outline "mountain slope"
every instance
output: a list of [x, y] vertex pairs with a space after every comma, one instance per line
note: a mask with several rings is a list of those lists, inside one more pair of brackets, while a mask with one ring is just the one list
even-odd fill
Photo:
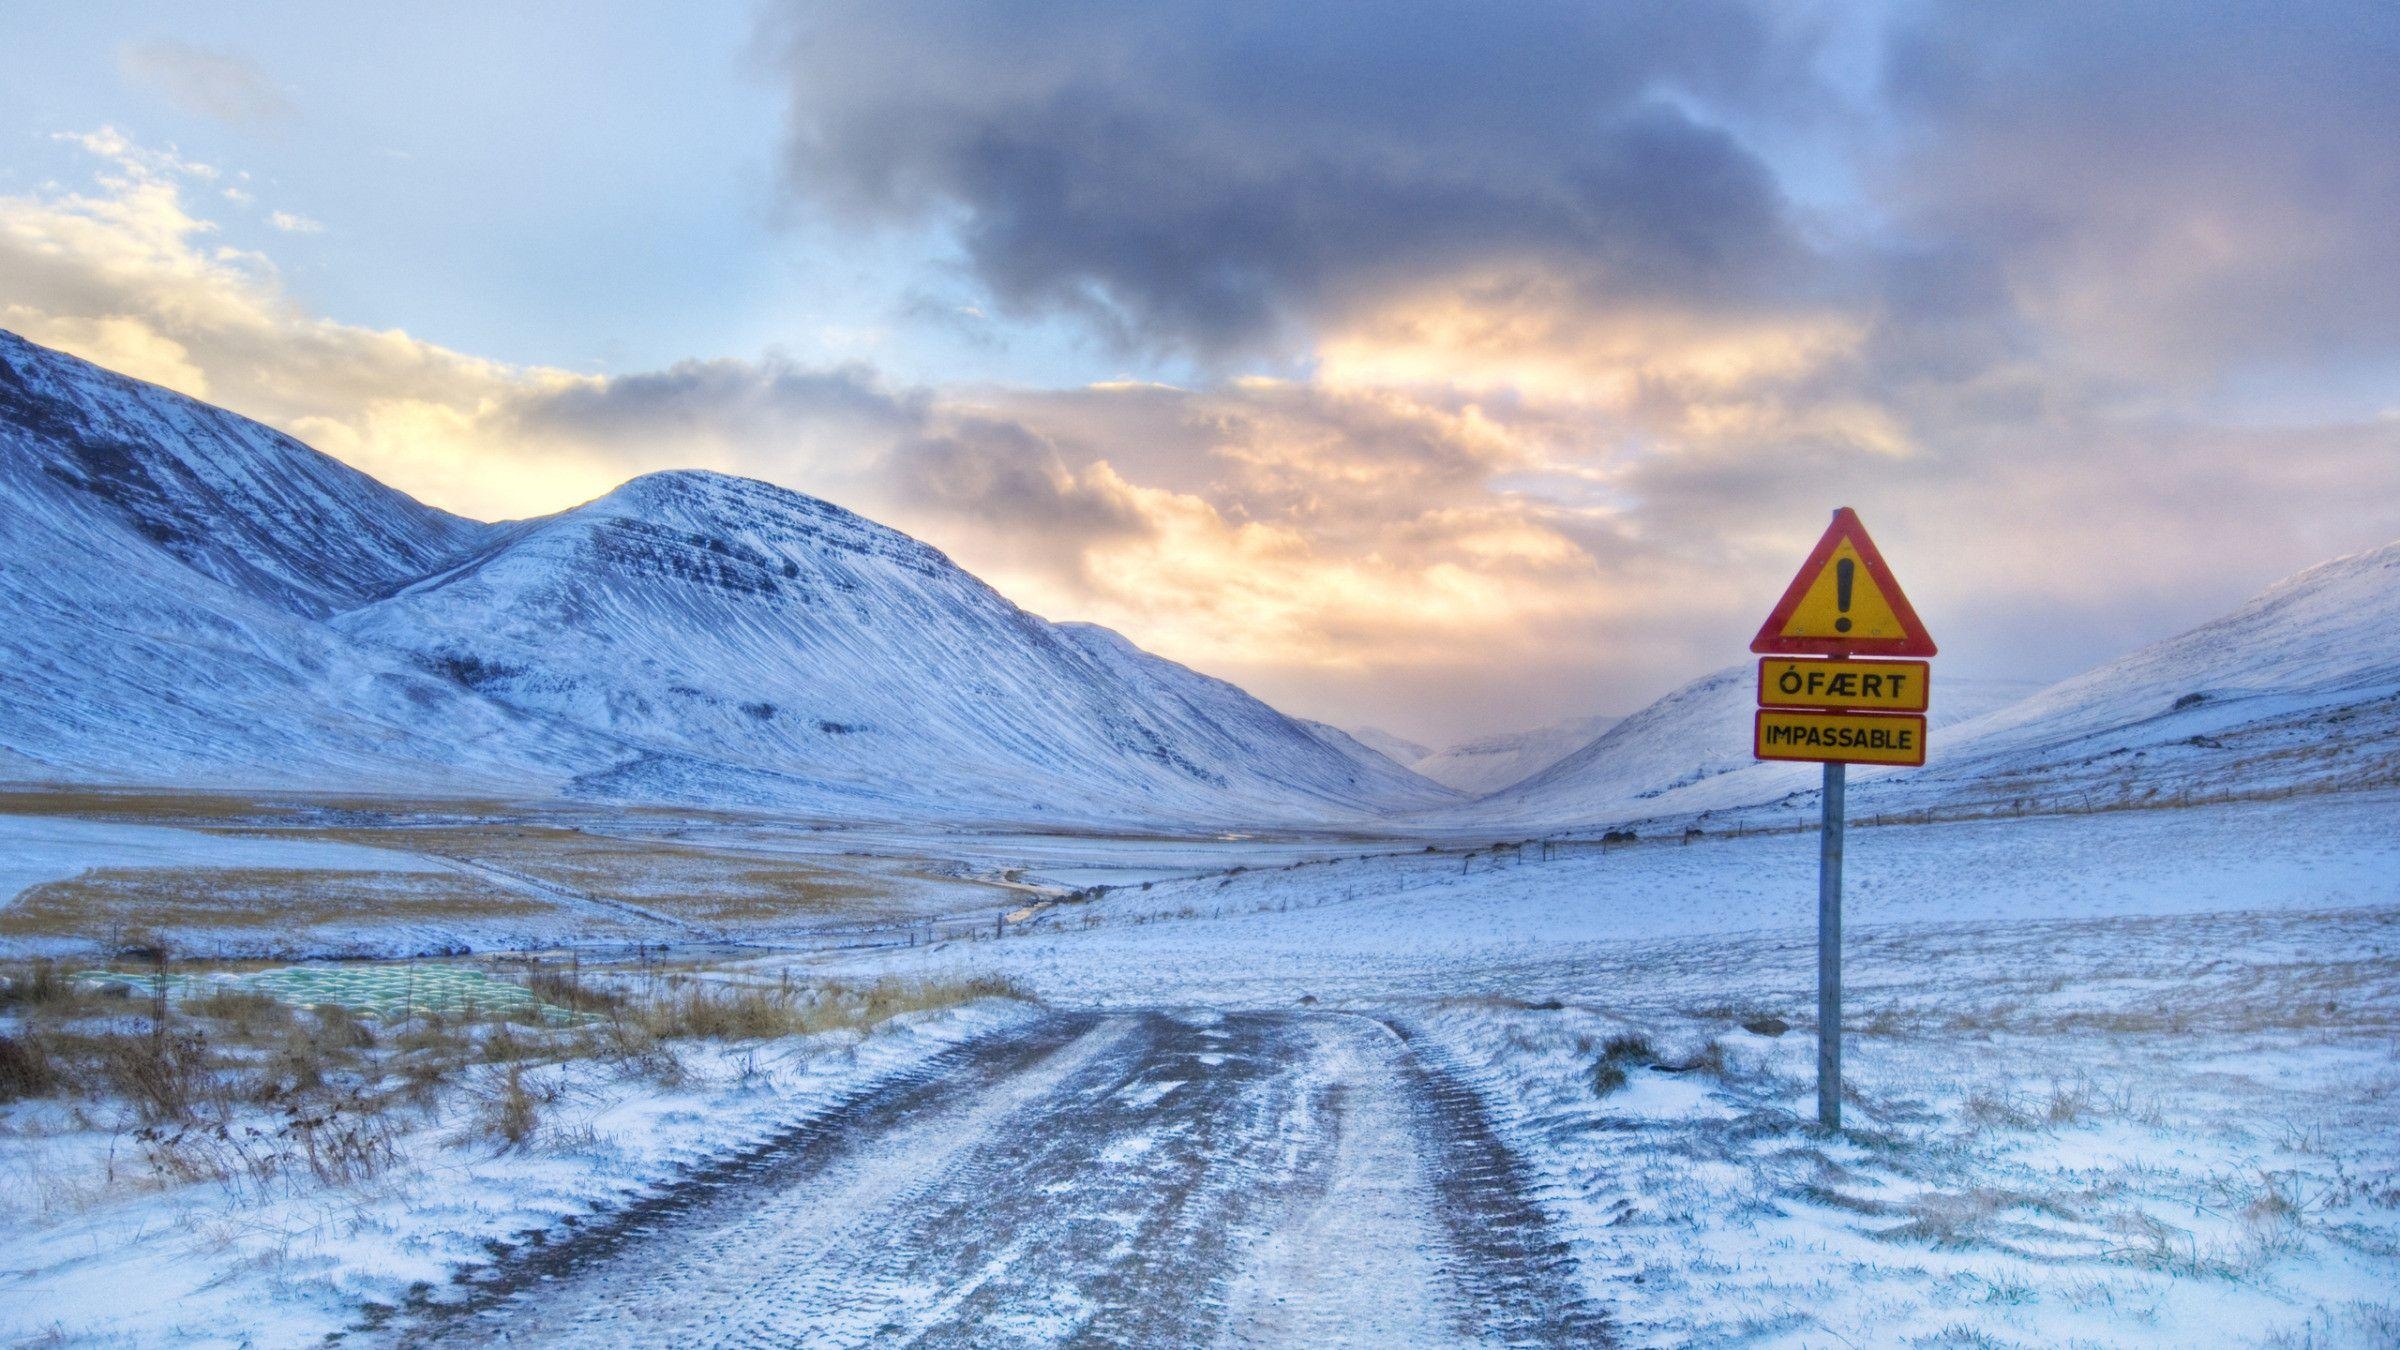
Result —
[[[1752, 724], [1756, 705], [1755, 663], [1743, 663], [1701, 677], [1618, 722], [1588, 744], [1527, 779], [1478, 801], [1466, 814], [1479, 821], [1538, 824], [1601, 823], [1771, 801], [1814, 784], [1815, 767], [1760, 763], [1752, 757]], [[1936, 670], [1930, 723], [1935, 729], [1956, 725], [2020, 698], [2036, 687], [2029, 682], [1945, 678]]]
[[715, 801], [863, 816], [1131, 823], [1308, 824], [1431, 805], [1451, 795], [1347, 739], [1286, 718], [1235, 688], [1150, 656], [1104, 630], [1055, 626], [1019, 609], [928, 546], [822, 502], [766, 484], [708, 474], [653, 474], [592, 503], [544, 519], [489, 526], [440, 513], [249, 420], [0, 333], [0, 601], [0, 764], [14, 780], [335, 788], [355, 791], [585, 793], [619, 798]]
[[0, 744], [13, 779], [477, 792], [555, 782], [607, 758], [608, 750], [488, 702], [391, 654], [359, 647], [311, 617], [400, 581], [406, 573], [482, 539], [489, 529], [432, 511], [264, 427], [0, 333], [0, 585]]
[[[639, 764], [586, 785], [616, 795], [726, 793], [826, 810], [878, 802], [888, 809], [1080, 820], [1175, 814], [1209, 822], [1352, 814], [1440, 800], [1440, 789], [1337, 747], [1235, 688], [1149, 656], [1104, 629], [1052, 625], [1023, 611], [926, 545], [829, 504], [764, 483], [704, 472], [646, 475], [587, 505], [532, 523], [451, 569], [336, 619], [333, 626], [359, 640], [406, 653], [502, 702], [637, 743], [660, 757], [651, 776]], [[745, 790], [722, 772], [694, 772], [695, 760], [757, 772]]]
[[2277, 583], [2225, 616], [2078, 675], [1957, 729], [1955, 736], [1934, 742], [1929, 765], [1891, 785], [1905, 799], [1983, 800], [1998, 804], [2096, 804], [2400, 781], [2400, 542], [2320, 564]]
[[1188, 743], [1230, 746], [1240, 763], [1252, 768], [1273, 764], [1272, 781], [1308, 792], [1335, 806], [1366, 800], [1400, 809], [1456, 799], [1456, 795], [1398, 765], [1387, 756], [1335, 726], [1282, 715], [1234, 685], [1148, 653], [1114, 631], [1098, 625], [1070, 622], [1055, 627], [1127, 688], [1137, 702], [1168, 723]]
[[[2014, 683], [1952, 679], [1935, 670], [1930, 763], [1920, 770], [1852, 770], [1852, 813], [2082, 810], [2400, 783], [2400, 542], [2322, 564], [2279, 582], [2221, 618], [2036, 692]], [[1596, 825], [1758, 806], [1814, 791], [1816, 766], [1758, 764], [1749, 758], [1754, 667], [1744, 663], [1672, 692], [1549, 770], [1442, 818], [1485, 825]]]
[[1599, 716], [1569, 720], [1544, 727], [1469, 740], [1429, 754], [1411, 767], [1426, 776], [1470, 794], [1481, 795], [1501, 790], [1544, 770], [1588, 744], [1621, 719]]
[[1434, 752], [1432, 748], [1376, 727], [1364, 726], [1350, 729], [1338, 729], [1355, 741], [1401, 765], [1412, 767]]
[[316, 618], [356, 605], [473, 550], [500, 529], [436, 511], [270, 428], [209, 405], [51, 351], [0, 330], [0, 470], [24, 494], [31, 478], [47, 478], [89, 512], [115, 521], [196, 573], [294, 614]]

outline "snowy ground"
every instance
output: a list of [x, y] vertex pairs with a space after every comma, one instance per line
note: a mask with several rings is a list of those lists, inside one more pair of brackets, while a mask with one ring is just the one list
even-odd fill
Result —
[[0, 814], [0, 908], [24, 891], [43, 882], [66, 879], [95, 868], [152, 870], [241, 869], [415, 873], [447, 871], [446, 864], [410, 854], [352, 844], [292, 839], [233, 838], [186, 829], [71, 818]]
[[[1574, 1236], [1586, 1279], [1636, 1343], [1731, 1339], [1768, 1344], [2391, 1343], [2400, 1326], [2400, 866], [2400, 796], [2371, 794], [2275, 804], [1857, 831], [1850, 847], [1850, 1135], [1830, 1141], [1811, 1128], [1814, 839], [1797, 835], [1639, 846], [1543, 864], [1404, 855], [1169, 883], [1051, 912], [1049, 934], [872, 957], [876, 969], [1002, 972], [1058, 1004], [1288, 1008], [1298, 998], [1400, 1018], [1483, 1092]], [[1592, 1074], [1611, 1036], [1645, 1036], [1662, 1069], [1630, 1057], [1625, 1088], [1599, 1096]]]
[[[2400, 793], [2364, 792], [2263, 803], [1854, 830], [1848, 905], [1850, 1130], [1832, 1139], [1812, 1127], [1814, 837], [1800, 833], [1541, 851], [1430, 852], [1389, 841], [761, 836], [726, 824], [748, 852], [863, 854], [890, 864], [923, 847], [922, 871], [1117, 886], [1097, 900], [1051, 904], [998, 939], [723, 961], [844, 976], [1003, 977], [1063, 1015], [1206, 1020], [1224, 1013], [1363, 1013], [1406, 1031], [1411, 1054], [1478, 1095], [1554, 1229], [1567, 1236], [1582, 1290], [1628, 1344], [2394, 1344], [2400, 1335], [2400, 917]], [[144, 1340], [238, 1322], [300, 1340], [482, 1254], [480, 1243], [606, 1204], [984, 1030], [1036, 1025], [1019, 1004], [981, 1004], [843, 1049], [712, 1050], [682, 1088], [593, 1080], [562, 1091], [579, 1112], [527, 1153], [464, 1152], [429, 1132], [393, 1180], [261, 1199], [194, 1184], [131, 1197], [58, 1183], [104, 1166], [96, 1141], [25, 1104], [3, 1109], [16, 1234], [0, 1246], [2, 1335], [47, 1328]], [[1310, 1243], [1360, 1251], [1335, 1208], [1305, 1211]], [[1055, 1203], [1101, 1203], [1113, 1172], [1061, 1155], [1057, 1175], [1099, 1188]], [[959, 1258], [928, 1239], [907, 1259], [938, 1284]], [[98, 1292], [138, 1284], [187, 1301], [121, 1307]], [[1260, 1036], [1327, 1045], [1323, 1033], [1262, 1021]], [[1226, 1286], [1238, 1304], [1272, 1262]], [[1361, 1094], [1390, 1075], [1353, 1066]], [[1192, 1102], [1251, 1100], [1233, 1085]], [[1262, 1116], [1233, 1133], [1258, 1150]]]
[[396, 957], [556, 946], [687, 947], [731, 941], [785, 945], [890, 938], [953, 918], [979, 925], [1054, 888], [1002, 879], [1020, 867], [974, 845], [947, 852], [880, 835], [828, 834], [760, 820], [727, 821], [702, 813], [619, 814], [559, 805], [472, 808], [440, 803], [334, 804], [164, 793], [124, 797], [44, 798], [0, 804], [0, 957], [43, 955], [89, 961], [124, 943], [155, 944], [189, 958]]
[[[523, 1075], [527, 1090], [543, 1102], [540, 1128], [522, 1147], [499, 1146], [476, 1126], [501, 1082], [499, 1068], [479, 1071], [404, 1120], [396, 1160], [355, 1184], [317, 1185], [294, 1173], [275, 1180], [183, 1180], [150, 1164], [154, 1140], [111, 1111], [22, 1102], [0, 1116], [0, 1343], [294, 1345], [314, 1342], [447, 1283], [452, 1272], [526, 1238], [630, 1202], [832, 1107], [865, 1085], [907, 1075], [968, 1038], [1024, 1024], [1036, 1014], [1022, 1002], [987, 1000], [938, 1012], [907, 1015], [876, 1028], [772, 1043], [684, 1046], [666, 1083], [600, 1061], [546, 1066]], [[259, 1112], [258, 1126], [273, 1128], [272, 1112]]]

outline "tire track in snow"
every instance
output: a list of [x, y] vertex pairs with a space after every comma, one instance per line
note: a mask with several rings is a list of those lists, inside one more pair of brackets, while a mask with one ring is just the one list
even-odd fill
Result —
[[1463, 1261], [1460, 1268], [1479, 1332], [1490, 1342], [1509, 1345], [1605, 1346], [1616, 1341], [1609, 1317], [1582, 1292], [1573, 1253], [1531, 1197], [1532, 1177], [1496, 1132], [1476, 1091], [1438, 1062], [1404, 1028], [1392, 1023], [1379, 1023], [1408, 1050], [1403, 1072], [1409, 1081], [1443, 1201], [1438, 1210]]
[[1144, 1012], [1058, 1017], [1025, 1036], [969, 1046], [562, 1244], [524, 1251], [396, 1337], [405, 1344], [493, 1342], [724, 1345], [1593, 1345], [1608, 1341], [1607, 1322], [1576, 1295], [1570, 1259], [1521, 1190], [1524, 1176], [1483, 1119], [1479, 1101], [1382, 1024], [1343, 1015], [1263, 1013], [1186, 1016]]

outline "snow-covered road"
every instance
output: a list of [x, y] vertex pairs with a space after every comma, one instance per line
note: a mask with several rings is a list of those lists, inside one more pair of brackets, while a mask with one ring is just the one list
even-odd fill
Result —
[[463, 1300], [386, 1333], [407, 1344], [501, 1341], [624, 1345], [1093, 1344], [1186, 1345], [1604, 1344], [1607, 1319], [1580, 1297], [1563, 1249], [1524, 1192], [1524, 1173], [1484, 1121], [1478, 1101], [1383, 1023], [1335, 1013], [1180, 1014], [1141, 1011], [1054, 1016], [1026, 1033], [968, 1045], [739, 1160], [628, 1210], [576, 1238], [529, 1249], [487, 1271]]

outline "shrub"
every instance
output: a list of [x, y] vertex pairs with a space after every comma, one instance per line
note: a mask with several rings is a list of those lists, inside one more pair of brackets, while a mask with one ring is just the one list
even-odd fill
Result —
[[93, 1038], [94, 1071], [102, 1087], [133, 1102], [148, 1122], [188, 1121], [209, 1082], [207, 1047], [196, 1033], [171, 1034], [112, 1034]]
[[525, 1084], [521, 1065], [510, 1064], [504, 1079], [486, 1105], [483, 1127], [486, 1134], [500, 1141], [505, 1149], [520, 1149], [531, 1139], [539, 1124], [539, 1102]]
[[58, 1089], [64, 1078], [47, 1045], [33, 1035], [15, 1036], [0, 1033], [0, 1103], [45, 1095]]
[[220, 1023], [237, 1038], [249, 1041], [267, 1029], [280, 1029], [292, 1023], [295, 1014], [290, 1007], [269, 995], [256, 990], [229, 986], [186, 1001], [180, 1005], [183, 1012]]
[[1638, 1033], [1618, 1033], [1602, 1044], [1600, 1055], [1591, 1072], [1591, 1082], [1595, 1096], [1606, 1097], [1627, 1085], [1629, 1068], [1655, 1064], [1658, 1058], [1648, 1038]]
[[571, 1011], [604, 1014], [622, 1009], [629, 1001], [625, 994], [607, 986], [583, 983], [579, 968], [538, 967], [527, 972], [524, 982], [529, 990], [544, 1003]]
[[1621, 1033], [1612, 1036], [1601, 1045], [1603, 1058], [1621, 1063], [1650, 1064], [1657, 1062], [1655, 1051], [1647, 1037], [1638, 1033]]
[[31, 1008], [68, 1001], [72, 996], [70, 982], [59, 974], [53, 961], [37, 958], [0, 979], [0, 1008]]

